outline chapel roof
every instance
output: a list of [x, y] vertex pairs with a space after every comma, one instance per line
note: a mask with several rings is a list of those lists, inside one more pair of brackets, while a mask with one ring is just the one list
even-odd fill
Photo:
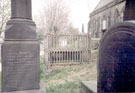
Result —
[[98, 8], [99, 9], [108, 4], [114, 1], [115, 0], [100, 0], [95, 9], [94, 10], [95, 12]]

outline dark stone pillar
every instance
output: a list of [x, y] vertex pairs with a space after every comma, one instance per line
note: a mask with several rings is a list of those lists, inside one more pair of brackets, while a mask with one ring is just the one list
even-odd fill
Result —
[[[39, 50], [40, 52], [39, 43], [37, 39], [36, 28], [36, 27], [35, 23], [32, 21], [31, 8], [31, 0], [11, 0], [12, 16], [10, 20], [7, 23], [5, 34], [5, 39], [3, 44], [2, 45], [2, 92], [9, 92], [16, 93], [15, 91], [33, 90], [37, 91], [40, 87], [39, 85], [40, 81], [40, 63]], [[19, 93], [21, 92], [16, 92]], [[26, 92], [29, 93], [31, 92]], [[41, 92], [36, 92], [39, 93]]]
[[[114, 93], [135, 92], [135, 20], [134, 22], [135, 14], [135, 1], [133, 0], [127, 0], [124, 18], [125, 22], [118, 23], [113, 26], [107, 30], [105, 34], [101, 40], [100, 48], [99, 49], [98, 68], [98, 93]], [[129, 20], [134, 20], [132, 21], [127, 21]]]
[[12, 18], [12, 19], [19, 18], [27, 19], [31, 19], [32, 17], [32, 16], [31, 12], [32, 14], [31, 9], [31, 0], [11, 0], [11, 8], [12, 14], [11, 12]]

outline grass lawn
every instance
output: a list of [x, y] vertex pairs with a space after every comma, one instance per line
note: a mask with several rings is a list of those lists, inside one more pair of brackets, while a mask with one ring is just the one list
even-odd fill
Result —
[[79, 84], [78, 84], [75, 82], [67, 82], [64, 84], [60, 84], [53, 86], [48, 87], [46, 90], [47, 93], [79, 93], [79, 88], [80, 88]]
[[97, 80], [97, 51], [92, 51], [92, 62], [89, 64], [84, 64], [76, 66], [66, 67], [60, 69], [56, 69], [51, 73], [48, 75], [43, 76], [42, 74], [42, 79], [45, 83], [45, 85], [47, 93], [79, 93], [80, 87], [80, 82], [83, 81], [88, 81]]
[[80, 87], [80, 82], [82, 81], [86, 81], [97, 80], [97, 72], [96, 67], [97, 69], [97, 64], [96, 60], [97, 61], [96, 57], [97, 51], [93, 51], [92, 53], [96, 55], [92, 56], [92, 62], [89, 64], [84, 64], [76, 66], [66, 67], [65, 67], [61, 69], [57, 69], [53, 71], [53, 72], [48, 75], [42, 76], [42, 79], [45, 83], [45, 85], [47, 93], [79, 93]]
[[94, 63], [90, 63], [92, 64], [86, 64], [78, 66], [67, 67], [67, 68], [65, 67], [64, 69], [60, 69], [55, 71], [50, 74], [43, 77], [42, 78], [45, 83], [45, 88], [46, 86], [47, 93], [79, 93], [80, 86], [80, 82], [83, 81], [96, 80], [97, 78], [96, 64]]

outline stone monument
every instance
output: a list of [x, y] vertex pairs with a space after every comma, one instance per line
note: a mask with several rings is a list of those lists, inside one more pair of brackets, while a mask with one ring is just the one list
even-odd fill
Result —
[[112, 93], [135, 92], [135, 19], [135, 0], [126, 0], [126, 6], [124, 16], [124, 22], [118, 23], [113, 26], [107, 30], [101, 41], [99, 52], [98, 67], [98, 93]]
[[[7, 22], [5, 34], [5, 39], [3, 44], [2, 45], [2, 93], [8, 92], [11, 93], [22, 93], [21, 91], [25, 91], [24, 93], [41, 93], [39, 89], [40, 87], [40, 63], [39, 50], [40, 52], [39, 43], [37, 39], [36, 28], [36, 27], [35, 23], [32, 21], [31, 6], [31, 0], [11, 0], [11, 19]], [[19, 91], [20, 92], [15, 92], [15, 91]], [[32, 90], [31, 91], [27, 91], [30, 90]], [[33, 89], [34, 92], [32, 92]]]

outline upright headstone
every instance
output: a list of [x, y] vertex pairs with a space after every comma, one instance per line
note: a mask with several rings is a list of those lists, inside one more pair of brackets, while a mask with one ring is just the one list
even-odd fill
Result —
[[[135, 12], [134, 6], [135, 8], [135, 0], [126, 0], [126, 7], [124, 15], [124, 20], [127, 20], [124, 22], [118, 23], [113, 26], [107, 30], [101, 41], [99, 52], [98, 67], [98, 93], [112, 93], [135, 92], [135, 23], [134, 18], [135, 20], [135, 15], [131, 15], [135, 13], [134, 10]], [[128, 21], [129, 20], [131, 21]]]
[[2, 45], [2, 92], [8, 92], [17, 93], [13, 91], [35, 90], [40, 88], [40, 85], [39, 87], [40, 79], [40, 69], [39, 50], [39, 43], [37, 39], [36, 30], [36, 26], [34, 22], [32, 21], [31, 12], [31, 0], [11, 0], [11, 8], [12, 16], [10, 20], [7, 23], [5, 34], [5, 39], [3, 44]]

